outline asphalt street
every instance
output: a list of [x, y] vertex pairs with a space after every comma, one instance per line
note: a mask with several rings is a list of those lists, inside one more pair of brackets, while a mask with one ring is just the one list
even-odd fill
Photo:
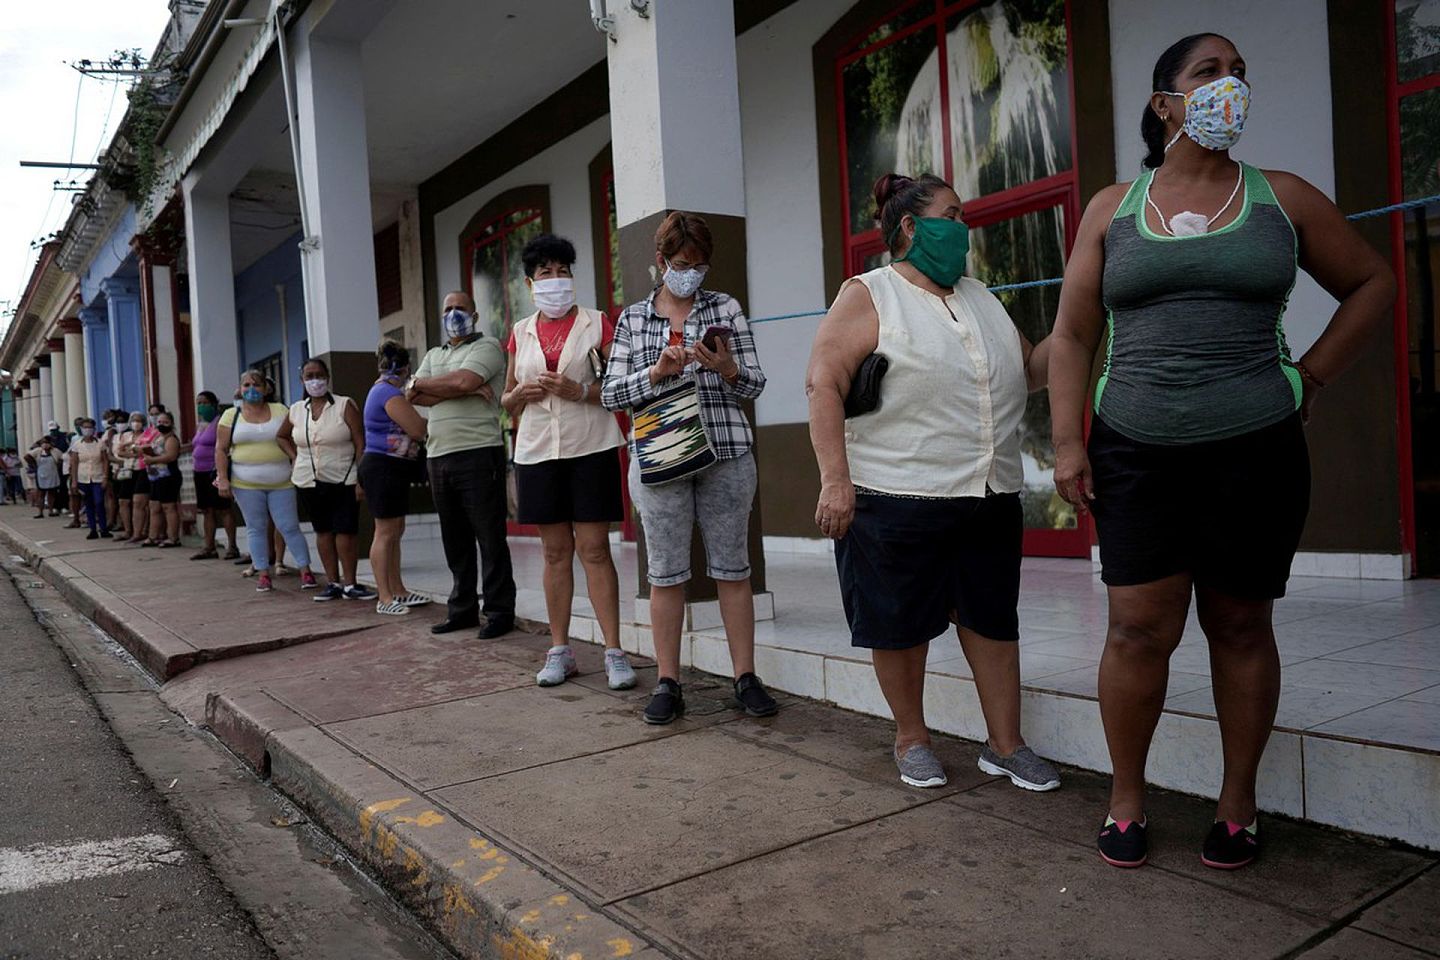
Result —
[[155, 787], [139, 771], [82, 686], [71, 665], [40, 624], [8, 576], [0, 575], [0, 650], [4, 663], [0, 692], [0, 729], [4, 729], [3, 772], [0, 782], [0, 954], [5, 958], [76, 958], [197, 957], [245, 960], [274, 956], [250, 920], [185, 837], [175, 817]]

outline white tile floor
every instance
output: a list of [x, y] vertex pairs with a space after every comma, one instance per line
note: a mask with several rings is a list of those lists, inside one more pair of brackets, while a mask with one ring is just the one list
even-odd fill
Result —
[[[1298, 576], [1276, 608], [1276, 634], [1282, 662], [1282, 690], [1276, 726], [1261, 771], [1261, 808], [1440, 850], [1440, 804], [1416, 803], [1440, 782], [1440, 581], [1378, 581]], [[1108, 771], [1109, 765], [1096, 699], [1096, 683], [1106, 624], [1105, 591], [1089, 561], [1030, 559], [1023, 567], [1020, 609], [1024, 736], [1044, 755], [1091, 770]], [[832, 702], [851, 710], [889, 716], [865, 651], [850, 647], [831, 555], [772, 551], [767, 558], [767, 588], [773, 592], [776, 618], [757, 625], [757, 663], [762, 676], [777, 689]], [[1154, 784], [1213, 797], [1218, 788], [1221, 753], [1206, 643], [1192, 610], [1181, 645], [1173, 658], [1166, 704], [1146, 773]], [[931, 642], [926, 720], [940, 731], [977, 740], [985, 735], [973, 681], [956, 639], [951, 635]], [[408, 586], [443, 599], [451, 584], [438, 539], [423, 529], [405, 540], [403, 565]], [[542, 562], [538, 540], [512, 539], [520, 616], [547, 621], [540, 581]], [[650, 655], [649, 629], [635, 624], [636, 551], [632, 544], [615, 547], [622, 585], [622, 646]], [[722, 673], [729, 668], [722, 628], [688, 633], [682, 643], [682, 663]], [[599, 640], [578, 569], [572, 637]]]
[[[1327, 733], [1376, 743], [1435, 749], [1440, 729], [1440, 581], [1384, 581], [1294, 577], [1287, 597], [1276, 603], [1276, 630], [1284, 671], [1278, 727]], [[1032, 689], [1094, 698], [1095, 676], [1103, 646], [1106, 614], [1104, 589], [1088, 560], [1029, 559], [1024, 564], [1020, 607], [1022, 682]], [[867, 654], [850, 647], [831, 556], [774, 552], [767, 559], [767, 585], [775, 595], [776, 620], [757, 625], [757, 642], [766, 647], [868, 662]], [[1209, 660], [1204, 638], [1192, 611], [1183, 640], [1173, 658], [1167, 709], [1207, 717], [1215, 716], [1209, 689]], [[404, 542], [404, 567], [409, 587], [444, 596], [450, 583], [438, 540], [429, 538]], [[547, 620], [540, 584], [541, 560], [538, 541], [512, 538], [521, 616]], [[933, 642], [929, 669], [939, 675], [968, 678], [971, 673], [953, 636]], [[632, 617], [637, 551], [629, 544], [615, 547], [622, 583], [622, 620]], [[591, 608], [583, 595], [583, 576], [577, 571], [576, 616], [589, 617]], [[723, 628], [698, 632], [723, 638]]]

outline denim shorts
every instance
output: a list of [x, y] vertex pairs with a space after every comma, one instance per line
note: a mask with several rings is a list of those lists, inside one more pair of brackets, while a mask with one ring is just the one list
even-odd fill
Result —
[[705, 548], [708, 576], [719, 581], [744, 581], [751, 576], [748, 547], [749, 518], [757, 486], [757, 472], [752, 452], [747, 451], [742, 457], [720, 461], [691, 476], [663, 484], [647, 486], [640, 482], [638, 461], [631, 459], [628, 480], [632, 501], [640, 515], [645, 539], [649, 583], [657, 587], [683, 584], [691, 578], [690, 554], [693, 528], [698, 522]]

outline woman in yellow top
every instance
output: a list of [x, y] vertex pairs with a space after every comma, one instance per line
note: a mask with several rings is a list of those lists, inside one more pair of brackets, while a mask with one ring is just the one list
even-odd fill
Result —
[[225, 412], [218, 423], [216, 441], [216, 489], [224, 496], [232, 496], [240, 507], [246, 523], [248, 543], [257, 578], [257, 592], [269, 592], [272, 588], [268, 542], [272, 518], [300, 568], [302, 590], [316, 589], [319, 585], [310, 568], [309, 547], [299, 527], [296, 492], [291, 483], [292, 464], [296, 453], [294, 445], [278, 435], [290, 412], [284, 405], [266, 402], [265, 376], [255, 369], [244, 372], [240, 381], [241, 406]]

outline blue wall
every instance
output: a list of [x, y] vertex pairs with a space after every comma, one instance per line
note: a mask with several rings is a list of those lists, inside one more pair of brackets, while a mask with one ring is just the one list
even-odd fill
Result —
[[235, 297], [243, 366], [249, 367], [281, 350], [281, 311], [275, 287], [283, 286], [287, 314], [289, 363], [284, 373], [281, 400], [291, 403], [303, 395], [298, 368], [305, 358], [306, 322], [301, 272], [301, 254], [297, 245], [303, 234], [296, 232], [235, 277]]
[[138, 271], [130, 243], [136, 232], [135, 213], [133, 206], [127, 206], [122, 216], [108, 236], [99, 244], [90, 263], [79, 278], [82, 301], [88, 305], [101, 295], [100, 281], [115, 275], [138, 278]]

